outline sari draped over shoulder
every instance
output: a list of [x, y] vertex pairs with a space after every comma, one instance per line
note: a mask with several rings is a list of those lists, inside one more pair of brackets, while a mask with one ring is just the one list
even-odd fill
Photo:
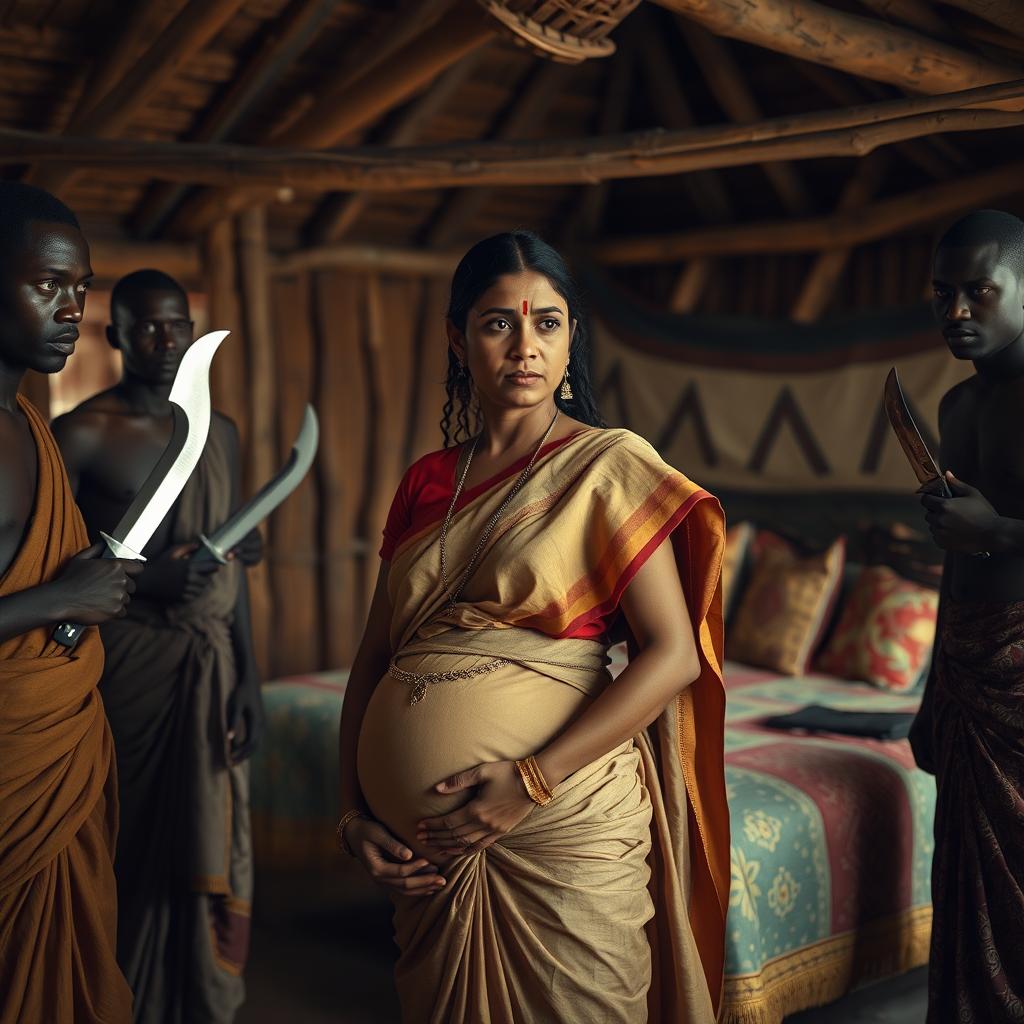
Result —
[[[0, 644], [0, 1023], [125, 1024], [131, 1019], [131, 994], [115, 960], [116, 898], [112, 859], [118, 823], [113, 744], [97, 686], [103, 666], [103, 651], [96, 628], [87, 629], [71, 652], [51, 640], [52, 626], [40, 626]], [[15, 559], [0, 580], [0, 595], [10, 594], [52, 581], [69, 558], [89, 545], [55, 442], [39, 413], [19, 396], [36, 442], [38, 473], [33, 516]]]
[[[479, 763], [525, 757], [540, 750], [564, 729], [610, 681], [606, 642], [578, 636], [580, 624], [613, 615], [627, 586], [654, 549], [671, 537], [691, 618], [702, 667], [698, 680], [681, 692], [650, 729], [571, 775], [554, 789], [555, 798], [482, 853], [460, 858], [444, 869], [448, 885], [434, 897], [395, 898], [395, 934], [401, 951], [395, 974], [404, 1015], [409, 1022], [662, 1021], [712, 1022], [720, 1002], [729, 875], [729, 823], [724, 780], [724, 706], [720, 570], [725, 528], [719, 502], [662, 461], [648, 442], [625, 430], [586, 430], [539, 458], [529, 479], [498, 522], [453, 610], [447, 608], [439, 577], [439, 522], [402, 539], [391, 562], [388, 584], [393, 611], [391, 638], [397, 668], [408, 673], [462, 673], [430, 683], [421, 702], [410, 704], [411, 686], [390, 674], [380, 681], [366, 711], [359, 743], [359, 781], [373, 814], [415, 850], [415, 823], [423, 816], [445, 813], [464, 800], [432, 791], [441, 778]], [[512, 482], [506, 474], [471, 499], [452, 518], [446, 545], [450, 579], [458, 579]]]

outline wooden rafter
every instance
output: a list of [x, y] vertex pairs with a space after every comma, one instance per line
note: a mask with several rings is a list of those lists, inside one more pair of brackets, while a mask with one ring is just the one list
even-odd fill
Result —
[[[736, 123], [751, 123], [762, 120], [764, 115], [726, 41], [714, 35], [695, 22], [679, 17], [678, 23], [693, 56], [699, 66], [705, 82], [725, 114]], [[808, 214], [814, 205], [799, 172], [790, 161], [778, 161], [760, 165], [786, 210], [793, 214]]]
[[[193, 56], [204, 48], [243, 4], [245, 0], [190, 0], [150, 47], [124, 75], [100, 100], [89, 108], [72, 126], [76, 132], [107, 138], [118, 136], [159, 89]], [[74, 175], [74, 168], [43, 168], [33, 179], [35, 183], [52, 191], [60, 191]]]
[[[337, 89], [338, 81], [326, 88], [312, 108], [274, 140], [277, 145], [317, 149], [334, 145], [347, 135], [365, 128], [422, 90], [440, 74], [493, 37], [496, 29], [481, 8], [475, 6], [458, 11], [459, 16], [433, 23], [420, 35], [407, 40], [404, 45], [392, 53], [390, 63], [380, 64], [379, 54], [365, 55], [362, 69], [346, 71], [343, 78], [348, 84], [342, 89]], [[225, 198], [219, 191], [205, 192], [184, 206], [172, 233], [192, 236], [221, 216]], [[256, 202], [266, 198], [266, 193], [254, 192], [250, 201]]]
[[655, 0], [659, 4], [696, 21], [716, 34], [738, 39], [803, 60], [828, 65], [847, 72], [917, 92], [940, 93], [1009, 80], [1019, 73], [1010, 65], [1000, 64], [876, 19], [865, 18], [809, 0], [745, 0], [743, 4], [722, 3], [717, 0]]
[[[852, 253], [852, 246], [828, 249], [817, 256], [804, 282], [799, 295], [791, 310], [791, 318], [798, 322], [812, 322], [818, 319], [827, 306]], [[887, 162], [883, 154], [875, 154], [862, 160], [856, 173], [851, 177], [843, 191], [836, 208], [838, 214], [863, 207], [874, 195], [881, 185]]]
[[955, 34], [944, 20], [926, 0], [860, 0], [861, 5], [873, 13], [881, 16], [887, 20], [893, 21], [923, 32], [937, 39], [948, 41], [956, 39]]
[[[621, 133], [625, 128], [635, 63], [635, 50], [628, 38], [619, 45], [616, 55], [609, 62], [606, 90], [600, 108], [597, 125], [598, 134], [609, 135]], [[584, 186], [581, 190], [575, 207], [567, 219], [565, 233], [566, 238], [582, 237], [593, 238], [599, 233], [610, 191], [610, 182], [606, 180], [595, 184]]]
[[947, 6], [954, 7], [987, 21], [998, 28], [1018, 36], [1024, 36], [1024, 7], [1019, 0], [938, 0]]
[[1024, 161], [1016, 161], [993, 169], [881, 200], [856, 208], [822, 217], [749, 223], [741, 225], [698, 229], [680, 233], [609, 240], [594, 247], [593, 256], [605, 264], [637, 265], [679, 261], [698, 255], [749, 255], [771, 253], [817, 251], [854, 246], [888, 236], [917, 225], [930, 223], [973, 206], [1024, 191]]
[[[240, 122], [281, 78], [316, 35], [336, 6], [333, 0], [293, 0], [266, 32], [260, 46], [224, 91], [204, 113], [188, 139], [197, 142], [217, 142], [229, 138]], [[183, 197], [184, 188], [167, 183], [160, 183], [148, 192], [132, 219], [136, 233], [143, 237], [151, 237]]]
[[682, 314], [694, 312], [715, 265], [715, 261], [711, 258], [698, 256], [689, 260], [677, 278], [669, 298], [669, 307], [671, 311]]
[[[647, 78], [649, 98], [659, 123], [669, 129], [676, 131], [691, 128], [697, 123], [660, 30], [654, 21], [650, 10], [641, 8], [640, 14], [647, 15], [644, 26], [646, 30], [642, 40], [637, 40], [638, 48], [643, 55], [640, 65]], [[681, 183], [681, 187], [689, 196], [697, 216], [706, 223], [729, 221], [735, 219], [734, 207], [722, 178], [711, 169], [689, 174]]]
[[[389, 146], [404, 146], [413, 144], [427, 125], [448, 103], [478, 67], [486, 48], [481, 48], [469, 54], [438, 78], [436, 82], [405, 111], [382, 142]], [[363, 191], [334, 193], [325, 198], [307, 223], [303, 233], [311, 245], [323, 245], [338, 241], [354, 224], [374, 197], [372, 193]]]
[[[552, 98], [564, 82], [568, 70], [567, 65], [543, 60], [532, 65], [527, 80], [511, 106], [502, 113], [491, 134], [495, 140], [504, 141], [535, 137], [543, 129], [544, 117], [551, 107]], [[427, 243], [430, 248], [442, 248], [452, 243], [483, 208], [492, 193], [488, 188], [457, 190], [442, 205], [427, 232]]]
[[[257, 147], [64, 138], [0, 128], [0, 156], [14, 162], [27, 158], [106, 168], [111, 177], [130, 180], [140, 174], [159, 179], [204, 184], [243, 186], [242, 200], [248, 187], [393, 191], [444, 187], [588, 183], [612, 178], [649, 177], [777, 160], [832, 156], [863, 156], [883, 145], [940, 131], [993, 130], [1024, 125], [1024, 112], [954, 109], [883, 119], [881, 110], [899, 108], [896, 102], [861, 111], [861, 124], [818, 131], [810, 126], [847, 121], [852, 112], [839, 111], [781, 119], [756, 125], [698, 128], [680, 132], [645, 132], [611, 138], [463, 144], [373, 150], [369, 147], [332, 153], [266, 149]], [[1024, 85], [999, 87], [1024, 93]], [[938, 99], [952, 104], [959, 101], [947, 95]]]

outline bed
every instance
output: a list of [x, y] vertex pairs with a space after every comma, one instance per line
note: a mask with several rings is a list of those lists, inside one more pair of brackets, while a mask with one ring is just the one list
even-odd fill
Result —
[[[732, 867], [723, 1023], [728, 1024], [775, 1024], [794, 1011], [831, 1002], [862, 982], [902, 972], [927, 961], [931, 914], [929, 885], [934, 799], [934, 781], [914, 767], [907, 741], [886, 742], [829, 735], [796, 735], [766, 728], [763, 719], [813, 702], [842, 709], [912, 711], [918, 698], [823, 676], [789, 678], [731, 663], [727, 665], [727, 783], [732, 825]], [[337, 729], [347, 674], [336, 671], [269, 682], [264, 688], [268, 725], [267, 739], [252, 763], [253, 830], [259, 866], [313, 867], [337, 861], [332, 831], [337, 812]]]

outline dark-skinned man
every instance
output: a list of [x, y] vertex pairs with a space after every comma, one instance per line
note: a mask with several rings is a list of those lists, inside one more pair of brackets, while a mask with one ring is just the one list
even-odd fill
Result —
[[928, 1024], [1024, 1021], [1024, 442], [1024, 221], [999, 211], [977, 211], [956, 222], [939, 242], [933, 261], [934, 310], [953, 356], [973, 362], [976, 373], [950, 390], [939, 405], [940, 459], [953, 497], [922, 496], [933, 537], [946, 554], [933, 669], [910, 737], [917, 763], [936, 775], [937, 799], [932, 887], [934, 911], [929, 978]]
[[117, 804], [113, 746], [97, 687], [104, 660], [97, 629], [86, 629], [72, 653], [52, 640], [54, 627], [65, 620], [93, 626], [125, 613], [138, 564], [99, 559], [101, 544], [86, 551], [88, 539], [55, 444], [40, 414], [16, 393], [26, 370], [57, 373], [73, 352], [91, 273], [88, 246], [71, 211], [47, 192], [20, 184], [0, 181], [0, 1024], [127, 1024], [131, 1018], [131, 994], [115, 960], [116, 896], [113, 867]]
[[[220, 526], [239, 501], [239, 434], [230, 419], [214, 412], [203, 456], [177, 502], [144, 551], [147, 561], [128, 617], [103, 628], [106, 665], [100, 687], [116, 744], [121, 808], [120, 831], [115, 866], [119, 895], [118, 958], [135, 996], [134, 1017], [137, 1024], [229, 1024], [244, 996], [242, 973], [247, 952], [252, 881], [248, 807], [248, 757], [260, 734], [262, 708], [251, 643], [248, 596], [243, 565], [259, 558], [258, 534], [253, 533], [228, 565], [187, 558], [200, 536]], [[122, 380], [55, 421], [54, 431], [90, 535], [111, 529], [164, 450], [173, 427], [168, 396], [180, 359], [194, 339], [186, 293], [173, 279], [158, 271], [142, 270], [119, 280], [112, 293], [108, 341], [123, 354]]]

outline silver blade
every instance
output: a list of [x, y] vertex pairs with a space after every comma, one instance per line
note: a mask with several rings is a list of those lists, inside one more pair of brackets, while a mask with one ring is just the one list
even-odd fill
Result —
[[224, 556], [294, 491], [307, 473], [317, 452], [319, 433], [317, 417], [312, 407], [307, 404], [299, 433], [294, 443], [288, 460], [284, 467], [247, 502], [206, 540], [215, 554]]
[[[212, 359], [218, 347], [230, 332], [216, 330], [205, 335], [192, 344], [181, 359], [169, 397], [170, 402], [181, 409], [176, 411], [171, 443], [114, 531], [110, 535], [126, 547], [137, 552], [141, 552], [176, 500], [199, 460], [207, 439], [211, 413], [209, 386], [209, 372]], [[184, 419], [184, 437], [180, 421]]]

